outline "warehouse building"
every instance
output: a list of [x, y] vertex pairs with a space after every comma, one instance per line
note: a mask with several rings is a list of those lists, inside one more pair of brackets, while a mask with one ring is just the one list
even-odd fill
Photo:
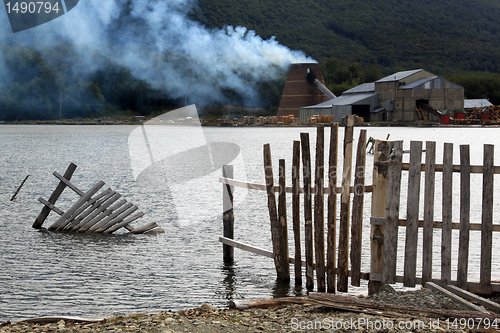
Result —
[[440, 121], [441, 111], [464, 110], [464, 88], [422, 69], [416, 70], [404, 71], [395, 73], [372, 83], [366, 83], [346, 91], [340, 96], [312, 106], [305, 106], [300, 108], [300, 121], [306, 122], [308, 117], [316, 115], [334, 115], [336, 120], [344, 116], [352, 114], [364, 117], [365, 121], [415, 121], [419, 120]]

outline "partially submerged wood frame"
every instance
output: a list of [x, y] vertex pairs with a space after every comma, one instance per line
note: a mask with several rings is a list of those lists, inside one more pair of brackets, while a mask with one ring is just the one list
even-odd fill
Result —
[[[47, 229], [51, 231], [75, 232], [98, 233], [110, 234], [121, 228], [126, 228], [129, 234], [139, 234], [151, 231], [163, 231], [159, 227], [156, 222], [150, 223], [136, 229], [129, 224], [145, 215], [137, 209], [139, 208], [123, 199], [116, 203], [121, 196], [120, 194], [110, 189], [105, 190], [98, 194], [99, 191], [105, 184], [102, 180], [97, 182], [89, 191], [84, 192], [70, 182], [72, 176], [77, 166], [71, 163], [63, 176], [56, 172], [52, 174], [61, 181], [60, 182], [48, 200], [41, 198], [38, 199], [44, 206], [33, 224], [33, 228], [41, 229], [43, 224], [52, 211], [61, 216]], [[68, 187], [81, 197], [65, 212], [54, 205], [66, 187]]]

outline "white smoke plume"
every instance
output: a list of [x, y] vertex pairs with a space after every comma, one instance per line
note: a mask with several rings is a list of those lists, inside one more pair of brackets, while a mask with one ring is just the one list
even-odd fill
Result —
[[[59, 18], [32, 29], [13, 34], [10, 29], [6, 13], [0, 14], [0, 44], [20, 44], [41, 49], [49, 47], [61, 39], [70, 42], [78, 51], [82, 61], [72, 70], [79, 70], [82, 75], [105, 66], [98, 59], [107, 59], [130, 69], [134, 76], [149, 83], [155, 88], [161, 89], [171, 98], [188, 98], [190, 103], [205, 105], [213, 101], [225, 102], [222, 91], [226, 89], [234, 90], [247, 101], [254, 101], [258, 98], [253, 83], [276, 79], [278, 75], [292, 63], [316, 62], [301, 51], [293, 51], [277, 42], [274, 38], [265, 40], [243, 27], [235, 27], [229, 26], [223, 29], [209, 29], [188, 17], [197, 4], [189, 0], [80, 0], [79, 4], [71, 11]], [[0, 79], [7, 80], [8, 68], [2, 67], [3, 59], [0, 59]]]

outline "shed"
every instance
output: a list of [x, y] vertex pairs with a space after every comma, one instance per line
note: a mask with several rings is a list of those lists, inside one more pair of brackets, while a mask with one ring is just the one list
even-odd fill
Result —
[[369, 121], [370, 113], [378, 104], [378, 93], [362, 94], [347, 94], [316, 105], [300, 108], [300, 122], [307, 122], [309, 117], [321, 115], [333, 115], [335, 119], [340, 119], [345, 116], [353, 114], [365, 118], [365, 121]]

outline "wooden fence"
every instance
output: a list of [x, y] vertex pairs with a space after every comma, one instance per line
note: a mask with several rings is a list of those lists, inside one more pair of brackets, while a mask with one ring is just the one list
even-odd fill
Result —
[[[224, 187], [224, 206], [231, 208], [230, 214], [225, 207], [224, 222], [224, 237], [219, 238], [224, 245], [224, 262], [233, 262], [232, 248], [235, 247], [273, 258], [279, 280], [290, 281], [289, 263], [294, 264], [294, 275], [296, 283], [302, 283], [302, 266], [305, 266], [306, 289], [314, 290], [314, 271], [316, 271], [316, 285], [319, 292], [348, 292], [348, 276], [352, 286], [360, 286], [360, 279], [368, 280], [369, 293], [377, 292], [382, 284], [400, 282], [409, 287], [433, 281], [488, 293], [500, 290], [500, 284], [491, 282], [492, 231], [500, 231], [500, 225], [492, 225], [493, 173], [500, 173], [500, 167], [493, 167], [493, 148], [485, 145], [485, 162], [483, 166], [470, 166], [467, 146], [461, 146], [461, 165], [452, 165], [452, 145], [445, 143], [444, 164], [436, 164], [435, 157], [436, 143], [426, 143], [426, 162], [422, 164], [422, 143], [411, 142], [410, 163], [402, 163], [402, 142], [376, 141], [374, 150], [373, 185], [365, 185], [366, 153], [366, 130], [361, 130], [357, 145], [355, 165], [353, 170], [353, 149], [354, 117], [348, 116], [344, 133], [342, 174], [338, 165], [338, 123], [330, 127], [330, 147], [325, 180], [324, 127], [317, 127], [314, 174], [312, 168], [308, 133], [301, 133], [300, 141], [294, 141], [291, 171], [293, 184], [287, 188], [285, 181], [286, 167], [284, 159], [279, 161], [278, 186], [274, 179], [270, 144], [264, 145], [264, 159], [265, 185], [236, 181], [226, 174], [220, 180]], [[268, 251], [233, 240], [234, 216], [232, 209], [232, 186], [267, 192], [273, 251]], [[469, 242], [469, 230], [482, 230], [481, 283], [467, 281], [467, 266]], [[483, 220], [481, 224], [470, 223], [470, 173], [480, 172], [484, 175], [483, 198]], [[451, 176], [453, 172], [461, 172], [461, 186], [460, 223], [451, 223]], [[441, 278], [432, 278], [432, 259], [433, 231], [436, 227], [442, 229], [442, 239]], [[443, 172], [443, 222], [434, 222], [434, 193], [436, 172]], [[451, 229], [460, 229], [458, 281], [451, 281]], [[404, 275], [399, 277], [396, 272], [399, 227], [406, 227]], [[409, 171], [407, 219], [399, 219], [402, 171]], [[364, 223], [371, 223], [370, 235], [363, 235], [364, 193], [371, 193], [371, 220]], [[291, 195], [294, 251], [294, 258], [289, 256], [287, 193]], [[416, 259], [419, 228], [423, 228], [422, 277], [416, 277]], [[424, 221], [419, 221], [420, 178], [421, 171], [425, 171]], [[363, 245], [370, 248], [370, 272], [361, 272], [361, 250]], [[301, 246], [302, 236], [305, 244], [304, 255]], [[300, 169], [304, 186], [300, 188]], [[336, 204], [340, 195], [340, 208]], [[336, 187], [339, 179], [341, 186]]]
[[[40, 197], [39, 200], [44, 206], [33, 224], [33, 228], [40, 229], [52, 210], [60, 216], [47, 230], [54, 231], [96, 233], [101, 233], [110, 234], [122, 228], [126, 228], [130, 234], [139, 234], [154, 230], [161, 231], [156, 222], [153, 222], [138, 228], [135, 228], [129, 225], [144, 215], [143, 212], [138, 211], [138, 207], [124, 199], [119, 200], [121, 195], [110, 188], [99, 193], [97, 192], [106, 184], [102, 181], [98, 181], [89, 191], [84, 192], [70, 182], [73, 174], [77, 166], [71, 162], [64, 175], [54, 172], [54, 176], [60, 181], [48, 201]], [[81, 197], [75, 203], [64, 212], [54, 205], [67, 186]]]

